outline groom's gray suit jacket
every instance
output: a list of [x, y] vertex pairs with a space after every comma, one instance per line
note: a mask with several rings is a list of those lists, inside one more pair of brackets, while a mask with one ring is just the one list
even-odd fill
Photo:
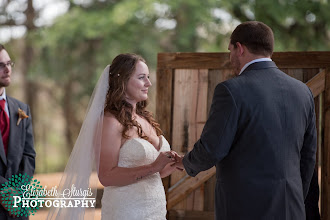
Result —
[[[31, 177], [34, 173], [35, 167], [35, 158], [36, 154], [34, 149], [33, 134], [31, 118], [29, 106], [11, 97], [7, 96], [7, 101], [9, 110], [10, 120], [10, 129], [8, 147], [8, 152], [6, 156], [2, 140], [2, 135], [0, 142], [0, 189], [2, 188], [2, 184], [6, 182], [15, 174], [27, 174]], [[8, 217], [8, 213], [0, 204], [0, 220], [7, 220], [16, 219], [14, 220], [28, 219], [24, 217], [18, 218], [14, 218]], [[19, 108], [25, 111], [29, 118], [23, 119], [17, 126], [18, 114], [18, 110]]]
[[192, 151], [185, 155], [183, 162], [186, 170], [189, 175], [193, 176], [216, 165], [216, 175], [217, 179], [215, 193], [215, 211], [217, 220], [301, 220], [305, 219], [304, 199], [307, 194], [315, 163], [316, 147], [316, 133], [313, 95], [305, 84], [287, 75], [278, 69], [273, 61], [253, 63], [239, 76], [221, 83], [216, 87], [209, 115], [200, 139], [196, 142]]

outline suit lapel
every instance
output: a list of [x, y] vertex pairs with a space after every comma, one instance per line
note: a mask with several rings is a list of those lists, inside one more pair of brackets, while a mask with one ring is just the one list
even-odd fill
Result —
[[[4, 150], [3, 142], [1, 141], [0, 142], [0, 156], [5, 165], [7, 166], [8, 155], [9, 151], [10, 142], [12, 134], [12, 118], [11, 116], [10, 118], [10, 130], [9, 137], [8, 148], [7, 157]], [[10, 116], [13, 111], [11, 111], [11, 107], [13, 104], [13, 103], [10, 97], [7, 96], [7, 100]], [[2, 136], [1, 132], [0, 131], [0, 135], [2, 141]]]
[[18, 145], [19, 137], [20, 131], [19, 133], [20, 126], [17, 126], [16, 123], [18, 119], [18, 110], [19, 106], [13, 100], [13, 99], [7, 96], [9, 112], [10, 116], [10, 129], [8, 146], [7, 159], [11, 157], [9, 156], [14, 153], [15, 155], [15, 148], [17, 148], [18, 147], [14, 145]]
[[2, 135], [0, 131], [0, 139], [1, 137], [0, 142], [0, 157], [2, 161], [3, 161], [6, 166], [7, 164], [7, 159], [5, 153], [2, 139]]

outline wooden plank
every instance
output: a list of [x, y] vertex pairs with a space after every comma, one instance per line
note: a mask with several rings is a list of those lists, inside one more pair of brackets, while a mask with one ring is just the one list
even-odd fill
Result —
[[188, 113], [189, 117], [188, 142], [187, 150], [190, 151], [192, 150], [195, 143], [200, 137], [203, 128], [206, 121], [208, 112], [207, 111], [207, 95], [208, 89], [207, 91], [208, 85], [208, 70], [204, 69], [200, 69], [202, 70], [198, 70], [198, 74], [194, 75], [193, 82], [189, 85], [191, 85], [191, 99], [189, 103], [189, 109]]
[[157, 71], [157, 87], [156, 110], [156, 118], [158, 122], [160, 125], [165, 137], [170, 143], [171, 145], [172, 117], [173, 94], [173, 71], [168, 69], [162, 69], [158, 68]]
[[273, 53], [272, 60], [276, 63], [279, 68], [295, 68], [293, 69], [304, 68], [306, 69], [311, 68], [324, 68], [328, 66], [330, 66], [330, 52], [325, 51], [323, 52], [318, 51], [316, 52], [312, 51], [310, 52], [277, 52]]
[[182, 201], [183, 199], [197, 188], [215, 174], [216, 170], [216, 168], [214, 167], [206, 171], [200, 173], [195, 177], [188, 177], [182, 182], [174, 188], [170, 188], [168, 192], [168, 199], [167, 206], [168, 210], [170, 209], [178, 203]]
[[[188, 195], [185, 200], [184, 199], [186, 205], [185, 206], [185, 210], [190, 211], [194, 210], [197, 211], [203, 211], [203, 203], [200, 202], [203, 202], [204, 198], [200, 196], [201, 192], [201, 188], [203, 188], [203, 183], [202, 186], [201, 186]], [[178, 205], [177, 205], [172, 209], [175, 209], [180, 210]]]
[[157, 65], [162, 68], [179, 69], [216, 69], [231, 68], [229, 58], [229, 53], [158, 53], [158, 61]]
[[209, 70], [208, 85], [207, 104], [207, 112], [209, 112], [213, 97], [215, 88], [218, 84], [231, 78], [235, 77], [235, 75], [231, 69], [223, 69], [221, 70]]
[[[171, 139], [172, 119], [171, 121], [172, 116], [172, 112], [173, 96], [172, 91], [173, 85], [173, 71], [168, 69], [162, 69], [158, 68], [157, 71], [157, 85], [156, 83], [157, 88], [156, 109], [156, 119], [160, 125], [163, 132], [164, 137], [168, 140], [171, 146]], [[170, 185], [170, 176], [162, 179], [165, 191], [166, 192]]]
[[[191, 133], [191, 122], [190, 117], [191, 111], [196, 109], [191, 105], [193, 98], [193, 91], [197, 90], [197, 86], [196, 82], [198, 78], [198, 70], [178, 69], [174, 71], [174, 91], [173, 116], [172, 145], [172, 150], [173, 150], [182, 155], [188, 152], [189, 142], [189, 133]], [[192, 209], [193, 203], [193, 194], [179, 204], [176, 205], [175, 209], [187, 209], [189, 205]], [[174, 172], [171, 176], [170, 185], [172, 186], [178, 182], [185, 174], [185, 172]]]
[[188, 152], [189, 118], [189, 113], [191, 105], [189, 104], [192, 102], [193, 82], [198, 76], [198, 70], [194, 70], [176, 69], [174, 75], [175, 75], [174, 84], [174, 91], [175, 97], [174, 95], [173, 112], [173, 137], [172, 135], [173, 144], [172, 145], [173, 149], [180, 153], [184, 153]]
[[[207, 115], [207, 98], [208, 76], [208, 69], [199, 69], [197, 75], [194, 75], [193, 81], [191, 89], [191, 95], [192, 99], [190, 105], [189, 112], [188, 147], [188, 151], [192, 150], [195, 143], [200, 137], [203, 128], [206, 121]], [[187, 198], [187, 211], [188, 209], [188, 204], [192, 204], [191, 210], [197, 210], [201, 211], [203, 209], [204, 193], [200, 189], [196, 189], [192, 194], [192, 198]], [[203, 186], [199, 187], [203, 189]]]
[[322, 192], [321, 199], [321, 213], [322, 219], [329, 220], [330, 218], [330, 200], [329, 202], [330, 196], [330, 68], [326, 68], [325, 71], [325, 82], [324, 105], [325, 112], [324, 123], [324, 147], [322, 151], [322, 175], [321, 177], [322, 179], [321, 184], [322, 182], [321, 191]]
[[[189, 211], [193, 210], [194, 202], [194, 196], [195, 198], [194, 192], [193, 192], [189, 194], [183, 202], [180, 203], [186, 202], [185, 203], [185, 210]], [[173, 209], [179, 209], [180, 211], [179, 205], [176, 205], [176, 208]]]
[[[188, 70], [181, 69], [175, 70], [174, 85], [174, 91], [173, 116], [172, 145], [172, 149], [180, 154], [184, 154], [188, 152], [189, 127], [189, 114], [191, 105], [190, 104], [192, 100], [192, 86], [194, 79], [198, 77], [198, 70]], [[175, 184], [175, 183], [185, 175], [178, 172], [176, 172], [171, 175], [171, 185]]]
[[169, 210], [169, 220], [214, 220], [214, 212], [207, 211], [196, 211], [178, 210]]
[[301, 81], [305, 83], [307, 82], [319, 73], [322, 70], [319, 68], [310, 68], [308, 69], [303, 69], [303, 81]]
[[[176, 95], [174, 96], [173, 115], [172, 149], [177, 151], [180, 155], [192, 150], [194, 144], [199, 138], [207, 117], [207, 111], [206, 107], [207, 103], [208, 71], [207, 69], [193, 70], [177, 69], [174, 74], [174, 92]], [[186, 199], [192, 201], [187, 201], [182, 204], [175, 207], [176, 208], [180, 208], [193, 209], [194, 205], [194, 198], [203, 197], [203, 193], [195, 194]], [[172, 174], [170, 184], [173, 185], [183, 177], [184, 173], [177, 172]]]
[[193, 210], [196, 211], [203, 211], [205, 197], [204, 199], [204, 184], [201, 185], [201, 186], [196, 189], [193, 193], [194, 193], [194, 197]]
[[207, 112], [211, 111], [210, 110], [210, 106], [211, 106], [214, 93], [214, 91], [219, 82], [223, 81], [222, 80], [222, 70], [218, 70], [218, 69], [216, 70], [209, 70], [209, 74], [208, 93], [207, 102], [208, 100], [207, 107]]
[[301, 81], [303, 81], [303, 70], [301, 69], [285, 69], [287, 70], [286, 73], [290, 76]]
[[284, 68], [280, 68], [281, 72], [282, 71], [288, 75], [303, 82], [304, 82], [304, 73], [303, 69], [299, 68], [300, 69]]
[[310, 88], [312, 92], [314, 97], [318, 96], [318, 95], [324, 91], [325, 87], [325, 70], [322, 71], [316, 75], [305, 84]]
[[[230, 69], [231, 67], [229, 59], [229, 53], [158, 53], [158, 62], [157, 64], [159, 68], [180, 69]], [[272, 58], [279, 68], [291, 68], [295, 69], [300, 68], [324, 68], [330, 65], [330, 52], [326, 51], [320, 51], [316, 52], [274, 52]]]
[[290, 69], [287, 68], [280, 68], [280, 70], [287, 74], [288, 74], [288, 70]]

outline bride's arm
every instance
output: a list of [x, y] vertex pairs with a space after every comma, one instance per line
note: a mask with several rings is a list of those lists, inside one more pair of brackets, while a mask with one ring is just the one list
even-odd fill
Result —
[[131, 168], [118, 167], [119, 154], [121, 145], [121, 136], [122, 126], [115, 117], [111, 116], [105, 116], [103, 121], [102, 140], [100, 156], [99, 171], [98, 175], [100, 181], [103, 186], [122, 186], [131, 184], [136, 182], [150, 175], [160, 171], [169, 163], [172, 161], [172, 158], [168, 158], [167, 155], [171, 152], [162, 152], [158, 157], [152, 164]]

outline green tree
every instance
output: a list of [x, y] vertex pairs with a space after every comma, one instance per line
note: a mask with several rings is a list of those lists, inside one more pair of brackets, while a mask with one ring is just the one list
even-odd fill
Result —
[[324, 0], [318, 0], [314, 1], [310, 0], [270, 0], [254, 0], [256, 1], [246, 0], [241, 1], [237, 0], [227, 1], [223, 6], [236, 18], [241, 22], [249, 20], [257, 20], [262, 21], [271, 27], [274, 30], [276, 51], [301, 51], [324, 50], [330, 50], [330, 33], [329, 35], [330, 26], [329, 22], [330, 18], [329, 12], [330, 8], [328, 1]]

